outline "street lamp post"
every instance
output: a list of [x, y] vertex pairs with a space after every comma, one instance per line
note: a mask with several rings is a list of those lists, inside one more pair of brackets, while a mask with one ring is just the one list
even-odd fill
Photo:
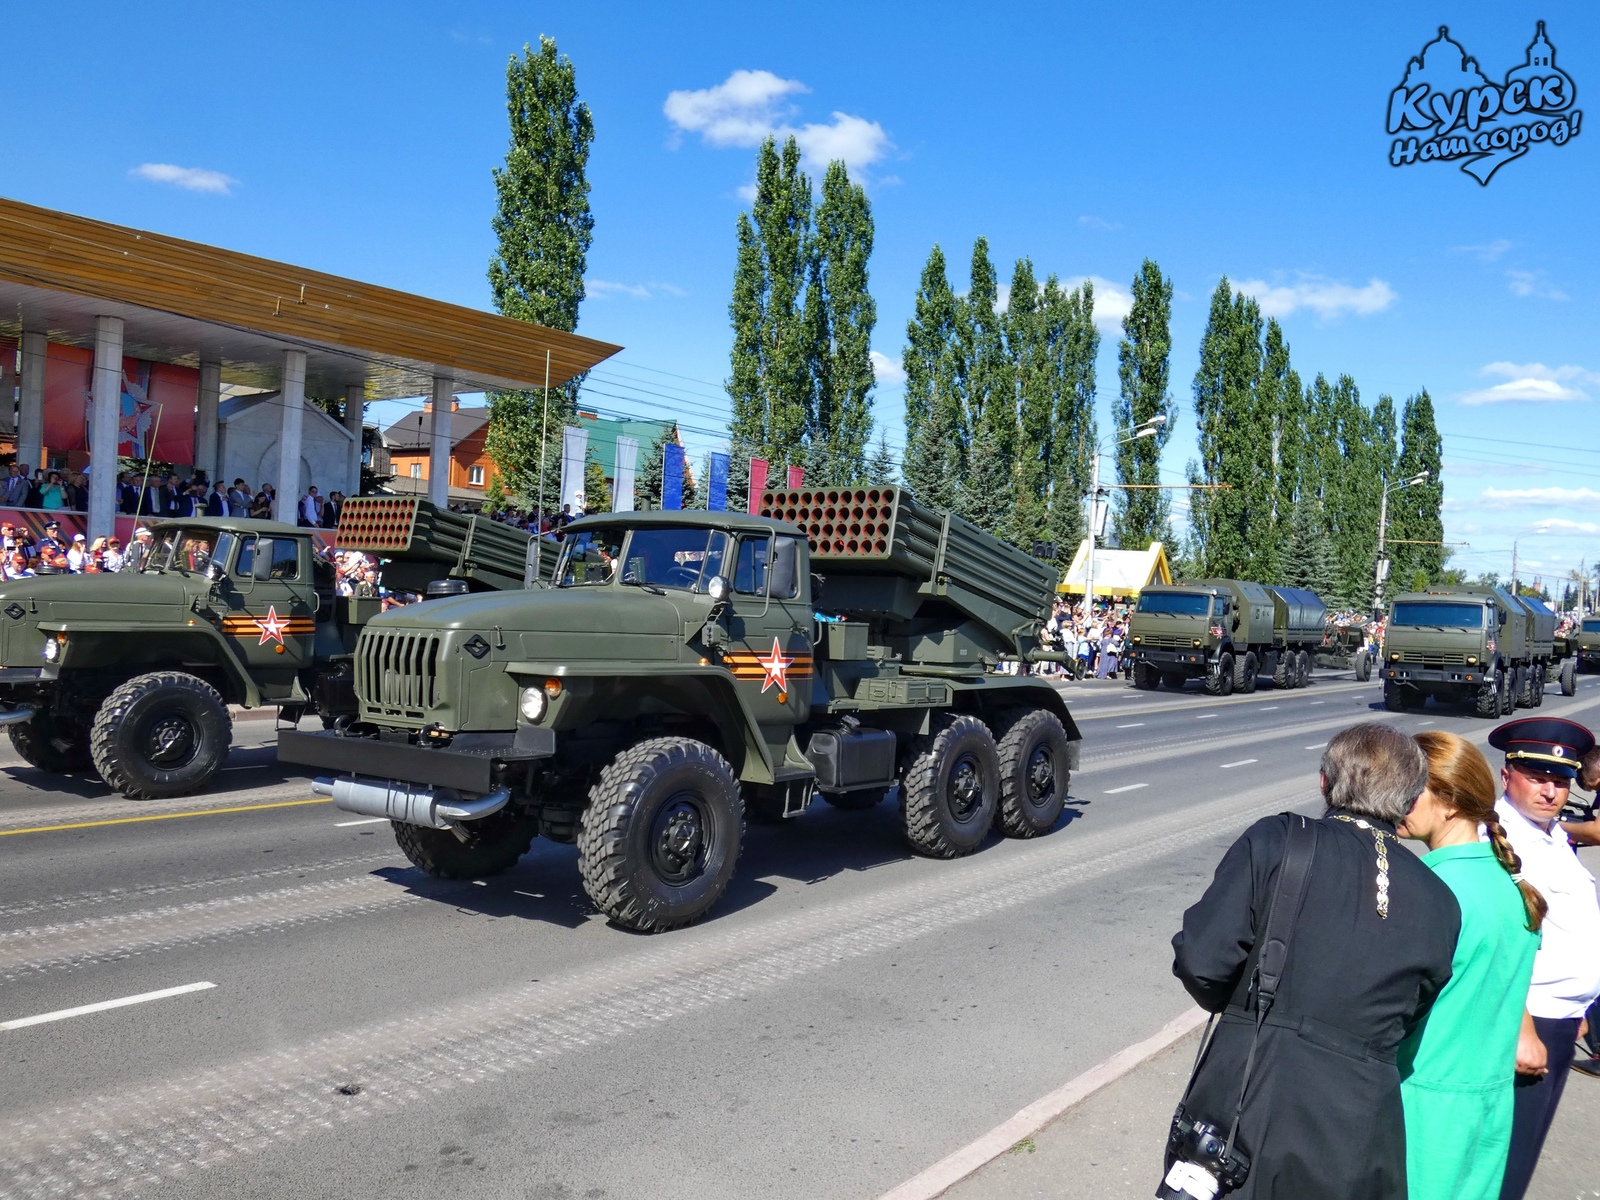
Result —
[[[1102, 446], [1097, 442], [1094, 447], [1091, 462], [1091, 485], [1089, 497], [1087, 553], [1085, 563], [1085, 605], [1084, 614], [1086, 625], [1093, 617], [1094, 562], [1097, 538], [1097, 518], [1101, 501], [1099, 481]], [[1166, 415], [1157, 415], [1144, 422], [1133, 432], [1112, 442], [1112, 446], [1155, 436], [1167, 420]]]
[[1387, 574], [1384, 556], [1386, 540], [1387, 504], [1389, 493], [1427, 482], [1431, 475], [1430, 470], [1424, 470], [1415, 476], [1404, 481], [1385, 484], [1382, 490], [1378, 528], [1377, 561], [1375, 569], [1375, 589], [1373, 602], [1374, 616], [1381, 617], [1384, 586]]

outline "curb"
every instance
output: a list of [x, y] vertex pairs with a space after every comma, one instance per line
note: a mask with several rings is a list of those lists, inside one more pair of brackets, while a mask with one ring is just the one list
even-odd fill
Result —
[[1121, 1051], [1016, 1113], [1012, 1118], [883, 1195], [879, 1200], [932, 1200], [971, 1175], [1079, 1103], [1162, 1052], [1205, 1023], [1208, 1014], [1197, 1008], [1190, 1008], [1150, 1037]]

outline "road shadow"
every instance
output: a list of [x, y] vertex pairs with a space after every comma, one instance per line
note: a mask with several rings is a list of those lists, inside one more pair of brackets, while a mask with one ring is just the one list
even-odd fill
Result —
[[[309, 777], [284, 768], [277, 761], [275, 743], [258, 747], [233, 747], [211, 786], [194, 793], [195, 799], [224, 799], [232, 792], [252, 791], [302, 781], [309, 787]], [[106, 786], [94, 769], [66, 774], [49, 772], [25, 763], [0, 766], [0, 775], [33, 790], [35, 794], [28, 796], [28, 803], [38, 802], [41, 793], [73, 799], [99, 799], [122, 801], [123, 797]], [[131, 800], [129, 804], [136, 805], [141, 801]]]

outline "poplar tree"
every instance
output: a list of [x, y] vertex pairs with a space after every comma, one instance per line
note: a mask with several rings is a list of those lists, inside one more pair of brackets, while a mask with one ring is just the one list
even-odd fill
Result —
[[1327, 420], [1332, 436], [1324, 485], [1323, 522], [1331, 541], [1335, 567], [1335, 596], [1343, 603], [1363, 607], [1370, 603], [1375, 576], [1378, 505], [1381, 483], [1377, 472], [1381, 465], [1381, 453], [1373, 447], [1379, 432], [1372, 414], [1362, 405], [1358, 387], [1348, 375], [1342, 375], [1330, 391]]
[[959, 308], [959, 344], [967, 427], [971, 431], [966, 475], [957, 494], [960, 513], [988, 532], [1000, 532], [1013, 504], [1016, 415], [1010, 370], [1006, 356], [1001, 317], [997, 311], [998, 286], [986, 239], [979, 237], [973, 248], [969, 293]]
[[1401, 542], [1391, 548], [1391, 578], [1409, 579], [1420, 573], [1431, 583], [1440, 578], [1447, 555], [1442, 545], [1415, 544], [1442, 541], [1442, 441], [1436, 425], [1431, 395], [1425, 389], [1405, 401], [1401, 417], [1401, 445], [1393, 478], [1403, 482], [1425, 470], [1430, 473], [1426, 483], [1391, 492], [1389, 511], [1389, 535]]
[[1022, 258], [1015, 263], [1007, 306], [1002, 323], [1013, 393], [1006, 402], [1017, 412], [1014, 463], [1013, 505], [1004, 529], [1011, 544], [1030, 550], [1034, 541], [1045, 537], [1050, 491], [1050, 449], [1057, 382], [1051, 357], [1051, 342], [1057, 334], [1054, 324], [1061, 301], [1058, 281], [1051, 275], [1044, 290], [1040, 289], [1030, 259]]
[[1113, 424], [1119, 436], [1126, 436], [1158, 414], [1168, 419], [1153, 437], [1117, 444], [1113, 454], [1118, 482], [1146, 486], [1140, 489], [1114, 491], [1114, 535], [1119, 547], [1142, 548], [1152, 541], [1171, 542], [1169, 498], [1162, 491], [1149, 489], [1160, 482], [1160, 454], [1171, 435], [1176, 410], [1168, 390], [1171, 346], [1170, 316], [1173, 286], [1154, 261], [1146, 258], [1133, 280], [1131, 309], [1122, 324], [1124, 335], [1119, 344], [1119, 396], [1113, 404]]
[[1093, 284], [1086, 280], [1077, 289], [1051, 297], [1049, 281], [1046, 287], [1046, 305], [1055, 334], [1050, 353], [1055, 392], [1055, 404], [1049, 449], [1051, 493], [1047, 523], [1048, 539], [1055, 542], [1058, 568], [1067, 570], [1087, 530], [1083, 502], [1089, 488], [1093, 449], [1097, 439], [1096, 406], [1096, 366], [1101, 338], [1093, 317], [1094, 299]]
[[871, 208], [862, 185], [850, 183], [844, 163], [836, 161], [828, 166], [815, 216], [811, 276], [807, 298], [808, 338], [817, 351], [812, 406], [808, 423], [808, 480], [823, 485], [847, 485], [861, 481], [866, 464], [866, 447], [872, 428], [872, 391], [876, 383], [869, 353], [876, 320], [876, 305], [868, 289], [868, 261], [873, 247], [874, 229]]
[[936, 243], [922, 272], [912, 318], [908, 321], [902, 363], [907, 378], [904, 388], [907, 438], [903, 473], [906, 484], [921, 502], [939, 511], [953, 511], [966, 470], [968, 437], [959, 382], [958, 301], [949, 284], [945, 256]]
[[[538, 53], [525, 46], [521, 57], [513, 55], [507, 65], [507, 107], [511, 135], [504, 166], [493, 171], [497, 204], [491, 224], [499, 246], [487, 269], [492, 297], [500, 314], [569, 333], [577, 327], [593, 226], [586, 169], [594, 132], [590, 109], [578, 99], [573, 63], [558, 53], [555, 40], [541, 35]], [[490, 393], [486, 449], [505, 485], [549, 511], [559, 506], [561, 430], [574, 416], [581, 377], [558, 389]], [[535, 497], [543, 462], [544, 494]]]

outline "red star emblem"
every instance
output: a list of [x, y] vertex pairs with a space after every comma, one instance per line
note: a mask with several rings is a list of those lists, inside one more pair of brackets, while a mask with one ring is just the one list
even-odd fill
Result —
[[270, 640], [274, 640], [281, 645], [283, 644], [283, 632], [291, 623], [285, 619], [278, 618], [275, 612], [275, 606], [269, 606], [269, 613], [264, 617], [256, 617], [255, 622], [262, 633], [258, 645], [264, 645]]
[[787, 670], [794, 661], [794, 657], [784, 657], [778, 639], [775, 638], [770, 656], [765, 658], [757, 656], [756, 661], [765, 669], [765, 677], [762, 690], [763, 694], [775, 684], [782, 693], [787, 691], [786, 674]]

